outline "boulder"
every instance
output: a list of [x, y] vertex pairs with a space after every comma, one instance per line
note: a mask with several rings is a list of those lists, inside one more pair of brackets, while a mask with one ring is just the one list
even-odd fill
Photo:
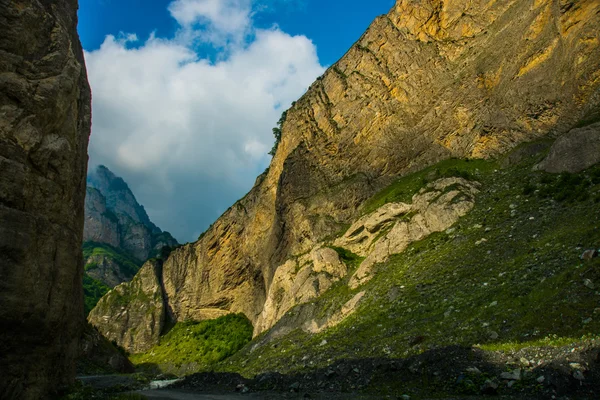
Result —
[[545, 159], [536, 168], [552, 173], [559, 173], [564, 172], [575, 173], [580, 172], [600, 162], [600, 122], [599, 122], [580, 128], [574, 129], [557, 139], [550, 149], [549, 153]]

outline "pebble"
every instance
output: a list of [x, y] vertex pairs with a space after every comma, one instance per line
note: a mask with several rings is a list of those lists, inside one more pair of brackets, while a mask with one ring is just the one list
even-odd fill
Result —
[[503, 372], [500, 376], [501, 379], [509, 380], [513, 381], [522, 379], [521, 378], [521, 369], [517, 368], [510, 372]]
[[479, 375], [482, 372], [476, 367], [468, 367], [466, 370], [466, 372]]
[[545, 377], [544, 376], [540, 376], [535, 380], [539, 383], [543, 383], [545, 381]]
[[489, 335], [489, 336], [491, 340], [495, 340], [498, 339], [499, 335], [497, 332], [493, 331], [491, 331]]
[[588, 288], [593, 290], [595, 289], [595, 285], [593, 283], [590, 279], [584, 279], [583, 284]]
[[482, 394], [495, 394], [498, 388], [498, 384], [488, 379], [487, 379], [481, 387], [480, 390]]

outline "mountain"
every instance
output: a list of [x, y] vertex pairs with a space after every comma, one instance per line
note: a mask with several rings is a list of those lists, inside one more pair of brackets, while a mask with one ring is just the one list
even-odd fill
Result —
[[83, 254], [85, 263], [84, 288], [86, 314], [107, 291], [121, 283], [130, 281], [138, 271], [142, 263], [151, 257], [158, 257], [179, 244], [168, 232], [164, 232], [151, 222], [143, 206], [138, 203], [133, 193], [123, 179], [114, 175], [107, 167], [101, 165], [88, 176], [88, 184], [86, 192]]
[[[161, 292], [172, 321], [201, 320], [242, 311], [254, 325], [255, 336], [272, 326], [292, 307], [320, 296], [341, 277], [349, 274], [326, 246], [336, 245], [365, 258], [350, 285], [356, 287], [372, 277], [372, 266], [415, 241], [447, 228], [472, 208], [479, 185], [456, 180], [433, 181], [421, 198], [401, 197], [406, 204], [382, 210], [381, 223], [390, 228], [394, 221], [418, 217], [414, 224], [377, 232], [394, 245], [391, 251], [377, 245], [373, 231], [359, 226], [359, 218], [374, 209], [367, 200], [400, 177], [451, 158], [496, 158], [523, 143], [542, 138], [554, 138], [600, 118], [600, 14], [598, 1], [537, 1], [451, 2], [398, 0], [388, 14], [377, 18], [355, 45], [334, 65], [281, 117], [281, 138], [268, 171], [261, 175], [250, 192], [221, 216], [196, 242], [179, 248], [165, 260], [149, 293]], [[119, 343], [133, 327], [124, 320], [120, 330], [103, 330], [102, 321], [111, 306], [107, 296], [101, 308], [91, 313], [90, 320]], [[352, 225], [360, 242], [346, 230]], [[428, 192], [440, 194], [432, 199]], [[461, 178], [450, 175], [436, 178]]]
[[88, 140], [91, 126], [91, 94], [86, 75], [83, 52], [77, 33], [77, 0], [57, 0], [52, 2], [23, 0], [0, 2], [0, 318], [0, 367], [3, 377], [0, 381], [0, 396], [4, 399], [35, 400], [46, 398], [72, 383], [74, 378], [74, 359], [78, 351], [78, 341], [84, 325], [81, 291], [82, 261], [81, 252]]

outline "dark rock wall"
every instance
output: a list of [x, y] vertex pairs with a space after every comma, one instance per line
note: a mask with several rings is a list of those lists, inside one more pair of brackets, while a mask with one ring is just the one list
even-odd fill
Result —
[[78, 4], [76, 0], [0, 0], [0, 372], [0, 399], [42, 399], [56, 389], [71, 382], [74, 376], [74, 358], [77, 352], [77, 339], [83, 326], [82, 281], [82, 258], [81, 251], [88, 139], [91, 125], [91, 96], [86, 74], [82, 50], [76, 30]]

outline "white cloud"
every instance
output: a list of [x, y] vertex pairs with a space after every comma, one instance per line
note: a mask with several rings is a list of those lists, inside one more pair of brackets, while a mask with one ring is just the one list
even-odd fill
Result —
[[237, 44], [243, 41], [244, 37], [251, 32], [251, 17], [252, 9], [250, 0], [176, 0], [169, 5], [169, 11], [182, 27], [187, 37], [195, 37], [218, 46], [224, 46], [230, 42]]
[[151, 37], [137, 48], [130, 45], [138, 39], [134, 34], [117, 38], [108, 35], [99, 50], [86, 53], [88, 72], [93, 92], [93, 123], [90, 147], [90, 166], [105, 164], [129, 182], [140, 202], [145, 205], [154, 221], [164, 229], [170, 230], [182, 240], [193, 240], [192, 234], [208, 225], [253, 183], [256, 176], [269, 163], [267, 153], [274, 141], [271, 130], [283, 110], [299, 97], [315, 78], [323, 72], [313, 43], [304, 36], [291, 36], [276, 28], [265, 30], [252, 27], [250, 0], [175, 0], [168, 9], [181, 25], [192, 32], [217, 32], [223, 38], [244, 37], [246, 41], [222, 51], [213, 62], [197, 54], [191, 42], [182, 41], [180, 37], [168, 40]]

